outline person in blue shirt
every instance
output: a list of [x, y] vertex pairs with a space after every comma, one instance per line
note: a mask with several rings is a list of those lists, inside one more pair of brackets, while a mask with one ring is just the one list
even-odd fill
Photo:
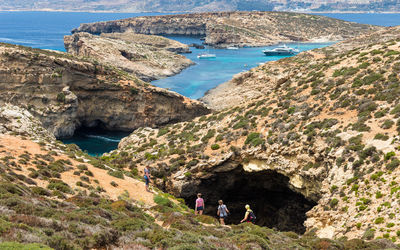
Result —
[[217, 214], [219, 217], [220, 223], [221, 225], [225, 225], [225, 220], [229, 213], [229, 211], [226, 206], [226, 205], [222, 203], [224, 202], [221, 200], [218, 201], [219, 204], [217, 212]]
[[149, 166], [146, 166], [144, 170], [144, 177], [146, 185], [146, 191], [148, 192], [152, 192], [149, 190], [150, 176], [150, 171]]

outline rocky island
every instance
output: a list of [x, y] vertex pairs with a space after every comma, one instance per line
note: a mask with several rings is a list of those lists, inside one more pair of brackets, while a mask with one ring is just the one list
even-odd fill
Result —
[[102, 22], [87, 24], [83, 24], [78, 28], [73, 30], [72, 33], [85, 32], [93, 34], [135, 32], [133, 33], [152, 35], [176, 35], [199, 36], [205, 37], [205, 43], [214, 46], [221, 47], [225, 47], [234, 45], [239, 46], [265, 46], [275, 44], [279, 42], [302, 42], [325, 41], [337, 41], [356, 36], [371, 31], [380, 29], [379, 27], [368, 25], [354, 23], [326, 17], [306, 14], [275, 12], [223, 12], [190, 14], [157, 16], [137, 17], [114, 21]]

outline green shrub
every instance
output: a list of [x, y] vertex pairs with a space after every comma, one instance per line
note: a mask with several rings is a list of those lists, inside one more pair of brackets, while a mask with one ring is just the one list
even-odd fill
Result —
[[386, 153], [384, 157], [384, 160], [387, 161], [396, 155], [395, 152], [391, 151], [391, 152]]
[[162, 127], [164, 128], [160, 128], [158, 131], [157, 137], [163, 136], [164, 135], [168, 133], [169, 133], [169, 131], [168, 127]]
[[41, 187], [35, 186], [37, 187], [32, 187], [31, 189], [33, 193], [38, 195], [45, 196], [49, 196], [52, 194], [49, 191]]
[[260, 137], [261, 135], [260, 133], [252, 132], [247, 137], [245, 141], [245, 144], [249, 144], [254, 147], [261, 145], [265, 143], [265, 141]]
[[400, 160], [398, 160], [398, 159], [394, 157], [395, 158], [392, 158], [391, 162], [386, 165], [386, 169], [387, 169], [391, 171], [395, 170], [400, 164]]
[[124, 179], [124, 175], [122, 171], [117, 171], [109, 170], [108, 173], [109, 175], [117, 178]]
[[383, 56], [386, 57], [395, 55], [399, 55], [400, 53], [399, 51], [391, 50], [390, 50]]
[[154, 195], [154, 199], [153, 197], [155, 203], [162, 206], [173, 207], [173, 202], [167, 198], [160, 195], [156, 195], [155, 197]]
[[389, 119], [386, 119], [381, 126], [381, 128], [385, 129], [389, 129], [394, 125], [394, 121]]
[[290, 107], [287, 109], [287, 113], [289, 114], [293, 114], [295, 112], [296, 108], [297, 107]]
[[136, 218], [126, 218], [118, 220], [112, 222], [112, 226], [119, 231], [125, 232], [129, 231], [133, 231], [142, 230], [146, 228], [148, 228], [148, 223], [140, 219]]
[[377, 224], [382, 224], [384, 222], [384, 218], [383, 217], [379, 217], [375, 219], [374, 223]]
[[65, 193], [73, 194], [74, 193], [67, 183], [62, 182], [64, 181], [58, 180], [51, 180], [47, 187], [50, 190], [56, 190]]
[[64, 237], [60, 235], [53, 235], [52, 237], [48, 238], [47, 243], [49, 246], [55, 249], [74, 249], [74, 248], [70, 241], [68, 240]]
[[362, 239], [370, 240], [374, 239], [375, 235], [375, 230], [370, 228], [367, 228], [362, 237]]
[[213, 144], [212, 146], [211, 144], [211, 149], [214, 150], [218, 150], [220, 148], [219, 144]]
[[339, 199], [334, 198], [329, 202], [331, 203], [329, 203], [331, 208], [332, 208], [336, 207], [339, 201], [337, 200]]
[[215, 129], [210, 129], [205, 136], [201, 138], [201, 141], [206, 143], [206, 141], [207, 143], [209, 139], [213, 138], [216, 132]]
[[387, 141], [389, 138], [389, 136], [379, 133], [375, 135], [374, 139], [377, 140]]
[[146, 152], [144, 156], [146, 160], [154, 160], [158, 159], [158, 155], [154, 153], [152, 153]]

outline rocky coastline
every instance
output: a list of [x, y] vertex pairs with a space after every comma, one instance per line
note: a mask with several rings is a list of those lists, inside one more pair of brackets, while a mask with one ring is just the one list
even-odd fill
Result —
[[193, 62], [182, 55], [176, 53], [189, 53], [191, 52], [188, 46], [169, 39], [157, 36], [152, 36], [137, 34], [128, 32], [122, 34], [116, 33], [108, 34], [104, 34], [97, 36], [86, 33], [77, 33], [70, 36], [65, 36], [64, 41], [65, 47], [68, 53], [77, 56], [95, 59], [103, 64], [106, 64], [112, 67], [116, 67], [144, 81], [148, 82], [177, 74], [186, 68], [194, 64]]
[[321, 16], [295, 13], [275, 12], [262, 12], [255, 11], [251, 12], [222, 12], [189, 14], [158, 16], [129, 18], [120, 20], [87, 24], [81, 24], [80, 28], [73, 29], [71, 33], [85, 32], [98, 35], [102, 33], [123, 33], [128, 31], [140, 34], [155, 35], [171, 35], [204, 36], [206, 44], [217, 47], [240, 46], [265, 46], [275, 44], [281, 42], [311, 42], [319, 39], [323, 39], [327, 41], [335, 41], [347, 39], [361, 34], [380, 29], [379, 27], [348, 22]]

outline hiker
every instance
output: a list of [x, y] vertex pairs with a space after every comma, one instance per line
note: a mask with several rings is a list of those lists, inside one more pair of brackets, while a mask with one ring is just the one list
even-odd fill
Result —
[[218, 202], [219, 204], [217, 212], [217, 214], [219, 217], [220, 223], [221, 225], [225, 225], [225, 219], [228, 215], [230, 213], [225, 204], [224, 205], [222, 200], [219, 200]]
[[146, 166], [144, 170], [144, 177], [146, 185], [146, 191], [148, 192], [152, 192], [149, 190], [150, 176], [150, 171], [149, 166]]
[[204, 201], [202, 197], [201, 199], [202, 194], [200, 193], [199, 193], [197, 195], [198, 198], [196, 199], [195, 210], [195, 215], [199, 215], [198, 214], [202, 215], [203, 214], [204, 206], [205, 208], [204, 203]]
[[246, 212], [244, 218], [239, 222], [241, 223], [245, 222], [249, 222], [254, 224], [255, 222], [256, 217], [255, 216], [252, 210], [251, 210], [249, 205], [247, 205], [249, 204], [245, 205]]

